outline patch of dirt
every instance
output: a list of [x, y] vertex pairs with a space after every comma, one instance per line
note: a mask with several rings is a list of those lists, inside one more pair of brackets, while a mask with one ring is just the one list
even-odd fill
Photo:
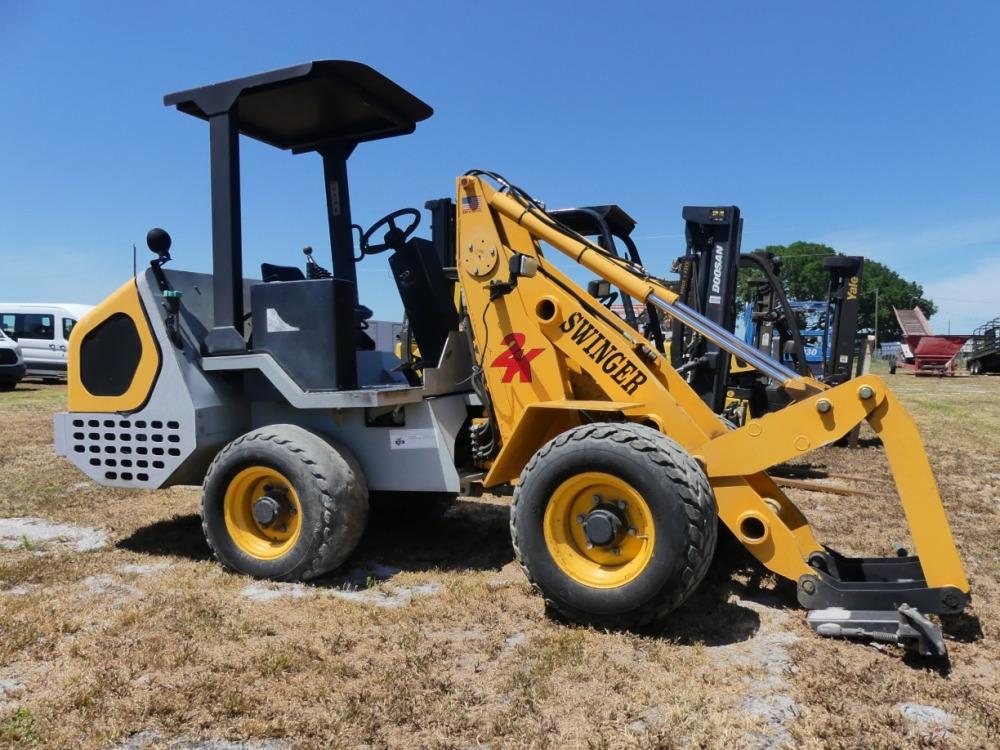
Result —
[[112, 750], [154, 750], [154, 748], [165, 748], [165, 750], [284, 750], [290, 746], [290, 742], [275, 740], [251, 741], [235, 741], [214, 739], [202, 740], [185, 739], [165, 741], [161, 733], [155, 730], [147, 730], [133, 735]]
[[170, 569], [174, 565], [170, 563], [149, 563], [145, 564], [126, 564], [118, 566], [117, 570], [121, 573], [146, 576], [147, 575], [152, 575]]
[[442, 592], [442, 586], [435, 582], [406, 586], [383, 582], [368, 575], [364, 577], [363, 572], [350, 575], [349, 580], [365, 580], [367, 588], [359, 588], [350, 583], [332, 587], [293, 583], [256, 582], [247, 586], [240, 591], [241, 596], [256, 601], [271, 601], [284, 598], [303, 598], [315, 596], [329, 596], [358, 604], [391, 609], [407, 605], [416, 597], [430, 596]]
[[101, 530], [56, 523], [39, 518], [0, 518], [0, 548], [11, 550], [20, 548], [31, 549], [39, 548], [45, 550], [62, 546], [80, 552], [84, 552], [99, 549], [107, 545], [107, 533]]

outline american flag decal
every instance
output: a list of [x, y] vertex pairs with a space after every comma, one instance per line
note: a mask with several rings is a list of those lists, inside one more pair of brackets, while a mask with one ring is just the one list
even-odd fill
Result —
[[473, 194], [462, 198], [461, 203], [462, 213], [478, 212], [481, 207], [481, 200], [479, 195]]

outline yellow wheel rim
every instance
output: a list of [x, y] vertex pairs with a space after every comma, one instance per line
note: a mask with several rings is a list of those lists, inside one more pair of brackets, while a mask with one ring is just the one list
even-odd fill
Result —
[[[545, 542], [553, 559], [561, 570], [576, 582], [596, 588], [615, 588], [629, 583], [641, 574], [650, 561], [654, 546], [654, 523], [649, 505], [631, 484], [613, 475], [601, 472], [584, 472], [564, 481], [553, 493], [546, 508], [543, 521]], [[590, 546], [581, 520], [596, 508], [612, 505], [625, 519], [627, 529], [621, 538], [606, 546]]]
[[[243, 470], [234, 476], [226, 490], [224, 501], [224, 515], [227, 532], [238, 548], [248, 555], [261, 560], [272, 560], [281, 557], [294, 547], [299, 537], [301, 529], [301, 504], [293, 485], [279, 472], [266, 466], [253, 466]], [[282, 509], [275, 521], [265, 527], [258, 522], [253, 513], [255, 503], [266, 495], [282, 498]]]

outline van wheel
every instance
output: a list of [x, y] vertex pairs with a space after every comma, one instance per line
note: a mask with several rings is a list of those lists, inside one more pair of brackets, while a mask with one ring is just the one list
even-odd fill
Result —
[[604, 627], [639, 627], [662, 621], [691, 594], [703, 578], [715, 551], [718, 521], [714, 494], [700, 465], [676, 443], [654, 429], [636, 424], [590, 424], [564, 432], [541, 448], [524, 469], [515, 490], [511, 513], [511, 531], [516, 557], [534, 587], [542, 593], [548, 606], [571, 620]]
[[354, 551], [364, 532], [368, 516], [368, 488], [360, 466], [347, 449], [295, 425], [276, 425], [255, 430], [234, 440], [219, 453], [208, 470], [203, 487], [202, 524], [207, 542], [220, 562], [237, 572], [283, 581], [311, 579], [338, 567]]

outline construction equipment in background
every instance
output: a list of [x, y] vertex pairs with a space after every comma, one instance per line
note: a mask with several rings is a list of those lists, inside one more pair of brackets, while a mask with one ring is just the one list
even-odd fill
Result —
[[909, 310], [892, 307], [903, 334], [902, 362], [895, 365], [908, 368], [917, 376], [937, 376], [954, 375], [956, 370], [955, 358], [970, 337], [966, 335], [936, 335], [920, 307]]
[[971, 339], [972, 348], [966, 359], [966, 366], [969, 373], [973, 375], [986, 374], [1000, 374], [1000, 316], [976, 328], [973, 332]]
[[[797, 308], [787, 298], [779, 276], [782, 263], [781, 256], [767, 252], [757, 252], [739, 255], [739, 269], [756, 271], [759, 275], [749, 275], [747, 282], [750, 300], [745, 303], [741, 322], [744, 340], [755, 349], [777, 360], [782, 361], [802, 376], [813, 376], [807, 345], [799, 329]], [[789, 398], [782, 387], [761, 376], [757, 370], [738, 361], [730, 365], [725, 416], [735, 424], [742, 424], [752, 417], [757, 417], [784, 407], [789, 403]]]
[[[743, 221], [738, 206], [722, 206], [710, 207], [686, 206], [681, 210], [685, 226], [686, 253], [674, 263], [674, 268], [679, 275], [677, 294], [684, 303], [727, 332], [734, 332], [736, 319], [735, 299]], [[724, 412], [729, 386], [730, 354], [711, 339], [674, 317], [670, 345], [671, 363], [677, 372], [683, 375], [690, 386], [713, 411], [720, 414]]]
[[[781, 300], [769, 290], [773, 284], [769, 279], [751, 280], [752, 303], [747, 303], [751, 313], [746, 321], [746, 337], [749, 341], [757, 336], [757, 320], [767, 321], [782, 314], [786, 304], [793, 314], [786, 317], [785, 327], [796, 332], [799, 344], [786, 346], [783, 355], [786, 362], [804, 361], [813, 376], [827, 384], [838, 384], [852, 377], [858, 350], [857, 336], [860, 289], [864, 257], [835, 255], [824, 258], [823, 267], [829, 275], [826, 300]], [[781, 256], [756, 253], [758, 257], [769, 262], [772, 268]], [[766, 290], [767, 294], [762, 297], [758, 289]]]
[[858, 353], [858, 341], [857, 337], [860, 294], [864, 257], [833, 255], [824, 259], [823, 268], [830, 274], [826, 299], [825, 324], [823, 328], [823, 366], [822, 381], [833, 385], [841, 383], [853, 377], [854, 364]]
[[[631, 236], [636, 224], [633, 218], [617, 205], [604, 205], [550, 210], [549, 215], [581, 236], [596, 238], [597, 244], [612, 255], [625, 258], [632, 264], [643, 265], [636, 245]], [[665, 352], [664, 323], [654, 305], [647, 304], [637, 309], [633, 299], [623, 290], [612, 291], [610, 284], [601, 278], [588, 283], [588, 293], [608, 308], [620, 315], [629, 325], [652, 341], [659, 352]], [[625, 252], [619, 249], [619, 243]]]
[[[686, 253], [673, 264], [680, 277], [677, 290], [682, 300], [714, 323], [734, 333], [737, 326], [737, 279], [741, 270], [747, 271], [751, 299], [745, 306], [743, 316], [744, 339], [758, 350], [782, 361], [802, 375], [811, 375], [823, 382], [837, 385], [853, 375], [863, 257], [834, 255], [824, 259], [823, 267], [829, 276], [826, 300], [811, 302], [788, 301], [780, 280], [781, 256], [765, 252], [739, 253], [743, 221], [738, 207], [685, 207], [681, 210], [685, 223]], [[676, 319], [672, 322], [671, 362], [709, 406], [735, 424], [783, 407], [789, 402], [782, 388], [740, 361], [731, 361], [727, 354]], [[817, 325], [807, 330], [801, 327], [809, 314]]]
[[[388, 493], [416, 505], [513, 484], [510, 529], [517, 560], [550, 608], [573, 620], [605, 627], [663, 626], [699, 585], [714, 555], [719, 519], [769, 571], [792, 581], [817, 633], [896, 642], [926, 654], [944, 654], [941, 632], [925, 615], [963, 611], [971, 594], [917, 429], [901, 404], [881, 379], [870, 375], [830, 388], [759, 352], [692, 308], [647, 269], [574, 231], [525, 192], [494, 173], [474, 170], [456, 179], [454, 201], [438, 202], [430, 240], [415, 237], [422, 213], [414, 208], [395, 209], [366, 229], [355, 249], [346, 159], [360, 143], [409, 133], [433, 111], [417, 98], [364, 64], [323, 60], [169, 95], [164, 102], [209, 123], [212, 173], [213, 274], [165, 269], [171, 261], [169, 234], [157, 228], [149, 232], [150, 268], [124, 284], [79, 323], [71, 341], [68, 411], [55, 416], [56, 450], [101, 485], [148, 489], [203, 482], [202, 525], [209, 545], [223, 565], [246, 574], [280, 580], [312, 579], [345, 562], [365, 531], [370, 501]], [[767, 469], [839, 438], [864, 419], [882, 439], [917, 554], [853, 559], [819, 543], [802, 513], [767, 474]], [[333, 267], [328, 271], [307, 254], [306, 267], [270, 266], [269, 282], [243, 277], [238, 144], [241, 134], [294, 153], [317, 152], [323, 161]], [[739, 359], [784, 389], [791, 402], [783, 409], [731, 430], [648, 339], [565, 275], [542, 251], [542, 243], [645, 306], [680, 321], [705, 341], [702, 353]], [[361, 325], [372, 313], [358, 302], [356, 265], [385, 251], [423, 363], [415, 386], [406, 381], [392, 352], [375, 350]], [[738, 250], [738, 216], [727, 211], [708, 222], [728, 221], [728, 250]]]

